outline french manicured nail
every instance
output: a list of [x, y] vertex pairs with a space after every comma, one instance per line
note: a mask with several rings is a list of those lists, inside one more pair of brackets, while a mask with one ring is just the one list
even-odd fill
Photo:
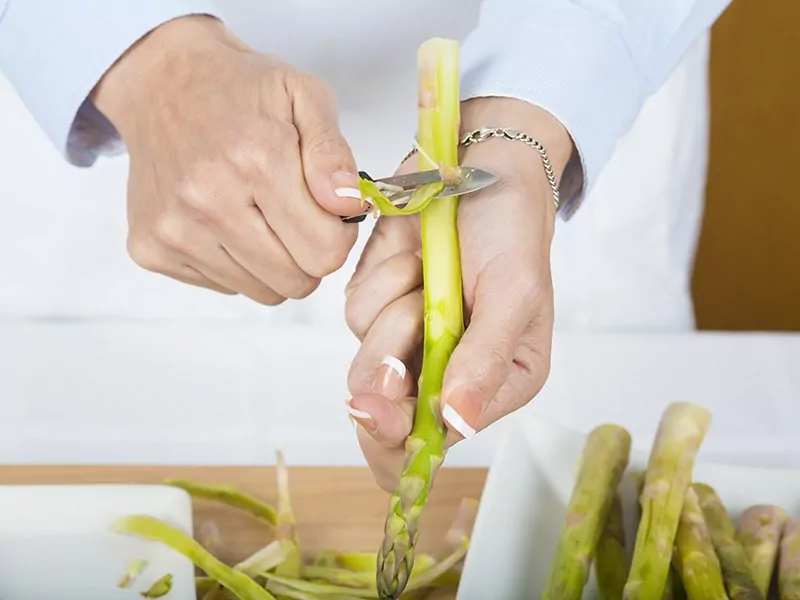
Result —
[[399, 398], [403, 393], [404, 382], [407, 370], [403, 362], [399, 359], [393, 356], [385, 356], [378, 369], [373, 385], [373, 390], [377, 393], [382, 395], [392, 400]]
[[351, 405], [350, 400], [345, 400], [351, 419], [358, 423], [368, 431], [372, 432], [375, 431], [376, 427], [375, 423], [372, 417], [368, 412], [355, 408]]
[[355, 173], [339, 172], [333, 175], [331, 180], [335, 194], [341, 198], [349, 198], [361, 200], [362, 196], [360, 191], [358, 188], [358, 178]]
[[478, 419], [480, 415], [482, 405], [480, 393], [464, 388], [457, 388], [447, 399], [442, 411], [442, 416], [447, 423], [449, 427], [458, 433], [466, 439], [473, 438], [476, 434], [476, 427]]

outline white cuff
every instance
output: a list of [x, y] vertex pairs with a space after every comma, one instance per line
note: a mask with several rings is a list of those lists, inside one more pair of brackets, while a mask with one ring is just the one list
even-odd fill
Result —
[[[536, 3], [537, 7], [518, 7], [512, 18], [498, 12], [507, 7], [498, 2], [495, 11], [488, 5], [482, 15], [481, 24], [465, 41], [462, 51], [462, 99], [494, 96], [511, 97], [528, 101], [550, 112], [564, 125], [574, 140], [579, 156], [568, 165], [561, 179], [562, 215], [566, 218], [573, 214], [612, 155], [617, 142], [633, 124], [643, 102], [634, 65], [624, 41], [613, 27], [577, 5], [549, 10]], [[535, 137], [537, 132], [525, 132]]]
[[128, 48], [149, 31], [172, 19], [191, 14], [219, 15], [214, 0], [92, 0], [70, 1], [34, 0], [10, 0], [0, 24], [0, 67], [34, 117], [51, 140], [70, 162], [79, 166], [92, 166], [99, 153], [118, 151], [121, 146], [117, 132], [88, 99], [88, 95], [106, 71]]

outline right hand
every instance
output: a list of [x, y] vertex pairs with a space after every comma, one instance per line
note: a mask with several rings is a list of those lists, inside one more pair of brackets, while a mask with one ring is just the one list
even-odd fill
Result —
[[117, 128], [131, 156], [128, 188], [129, 254], [139, 266], [177, 280], [228, 294], [239, 293], [265, 305], [278, 305], [287, 298], [301, 299], [314, 291], [323, 277], [342, 267], [357, 238], [357, 225], [343, 223], [339, 216], [352, 216], [362, 211], [354, 158], [338, 127], [335, 97], [321, 80], [293, 69], [275, 57], [252, 52], [213, 17], [194, 16], [177, 19], [157, 28], [133, 47], [110, 69], [93, 92], [92, 100]]

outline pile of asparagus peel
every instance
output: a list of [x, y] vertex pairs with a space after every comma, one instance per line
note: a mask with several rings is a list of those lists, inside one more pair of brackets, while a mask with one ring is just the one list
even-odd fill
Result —
[[[277, 507], [229, 486], [171, 480], [166, 483], [184, 490], [197, 499], [217, 501], [247, 512], [273, 533], [264, 547], [238, 564], [228, 565], [219, 560], [191, 534], [150, 516], [132, 515], [117, 521], [111, 529], [120, 534], [130, 535], [164, 544], [191, 560], [203, 575], [196, 578], [197, 598], [201, 600], [351, 600], [378, 598], [375, 571], [377, 558], [376, 553], [324, 551], [315, 556], [304, 556], [296, 533], [295, 520], [290, 501], [288, 472], [283, 458], [279, 452], [277, 463]], [[460, 580], [460, 569], [469, 546], [469, 540], [477, 511], [478, 501], [464, 499], [446, 538], [446, 553], [436, 556], [424, 554], [418, 557], [401, 598], [405, 600], [423, 600], [436, 590], [437, 598], [454, 597]], [[141, 597], [169, 599], [173, 575], [167, 573], [146, 589], [139, 590]], [[142, 561], [135, 561], [119, 583], [119, 587], [133, 589], [146, 564]]]
[[752, 505], [739, 516], [738, 529], [714, 487], [693, 479], [693, 463], [712, 421], [709, 411], [692, 403], [671, 403], [662, 415], [645, 471], [631, 473], [636, 486], [638, 526], [630, 562], [628, 558], [621, 497], [623, 475], [628, 468], [631, 440], [628, 431], [616, 425], [601, 425], [589, 433], [558, 545], [550, 565], [549, 574], [542, 600], [581, 600], [593, 566], [599, 600], [765, 600], [772, 597], [782, 600], [800, 600], [800, 519], [790, 519], [781, 507], [770, 505]]

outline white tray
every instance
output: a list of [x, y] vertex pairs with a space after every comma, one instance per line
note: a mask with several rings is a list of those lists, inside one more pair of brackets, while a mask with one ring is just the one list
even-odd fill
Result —
[[[521, 600], [538, 599], [543, 591], [550, 562], [559, 537], [586, 436], [539, 420], [522, 419], [511, 431], [489, 471], [476, 522], [471, 545], [466, 561], [457, 600]], [[736, 519], [747, 506], [762, 503], [778, 504], [793, 516], [800, 514], [800, 469], [766, 469], [703, 462], [702, 446], [694, 471], [694, 480], [714, 486], [732, 516]], [[637, 514], [632, 482], [627, 473], [622, 485], [628, 552], [632, 549], [632, 539]], [[634, 439], [629, 471], [646, 466], [651, 440]], [[584, 594], [585, 600], [597, 598], [593, 570]]]
[[[195, 600], [194, 569], [187, 559], [163, 545], [108, 532], [110, 525], [118, 518], [132, 514], [142, 514], [159, 518], [188, 533], [192, 532], [191, 500], [184, 490], [163, 486], [121, 485], [64, 485], [26, 486], [0, 486], [0, 599], [5, 600], [129, 600], [142, 597], [138, 594], [168, 572], [174, 576], [169, 600]], [[147, 560], [147, 566], [132, 588], [124, 589], [117, 587], [129, 564], [136, 559]]]

